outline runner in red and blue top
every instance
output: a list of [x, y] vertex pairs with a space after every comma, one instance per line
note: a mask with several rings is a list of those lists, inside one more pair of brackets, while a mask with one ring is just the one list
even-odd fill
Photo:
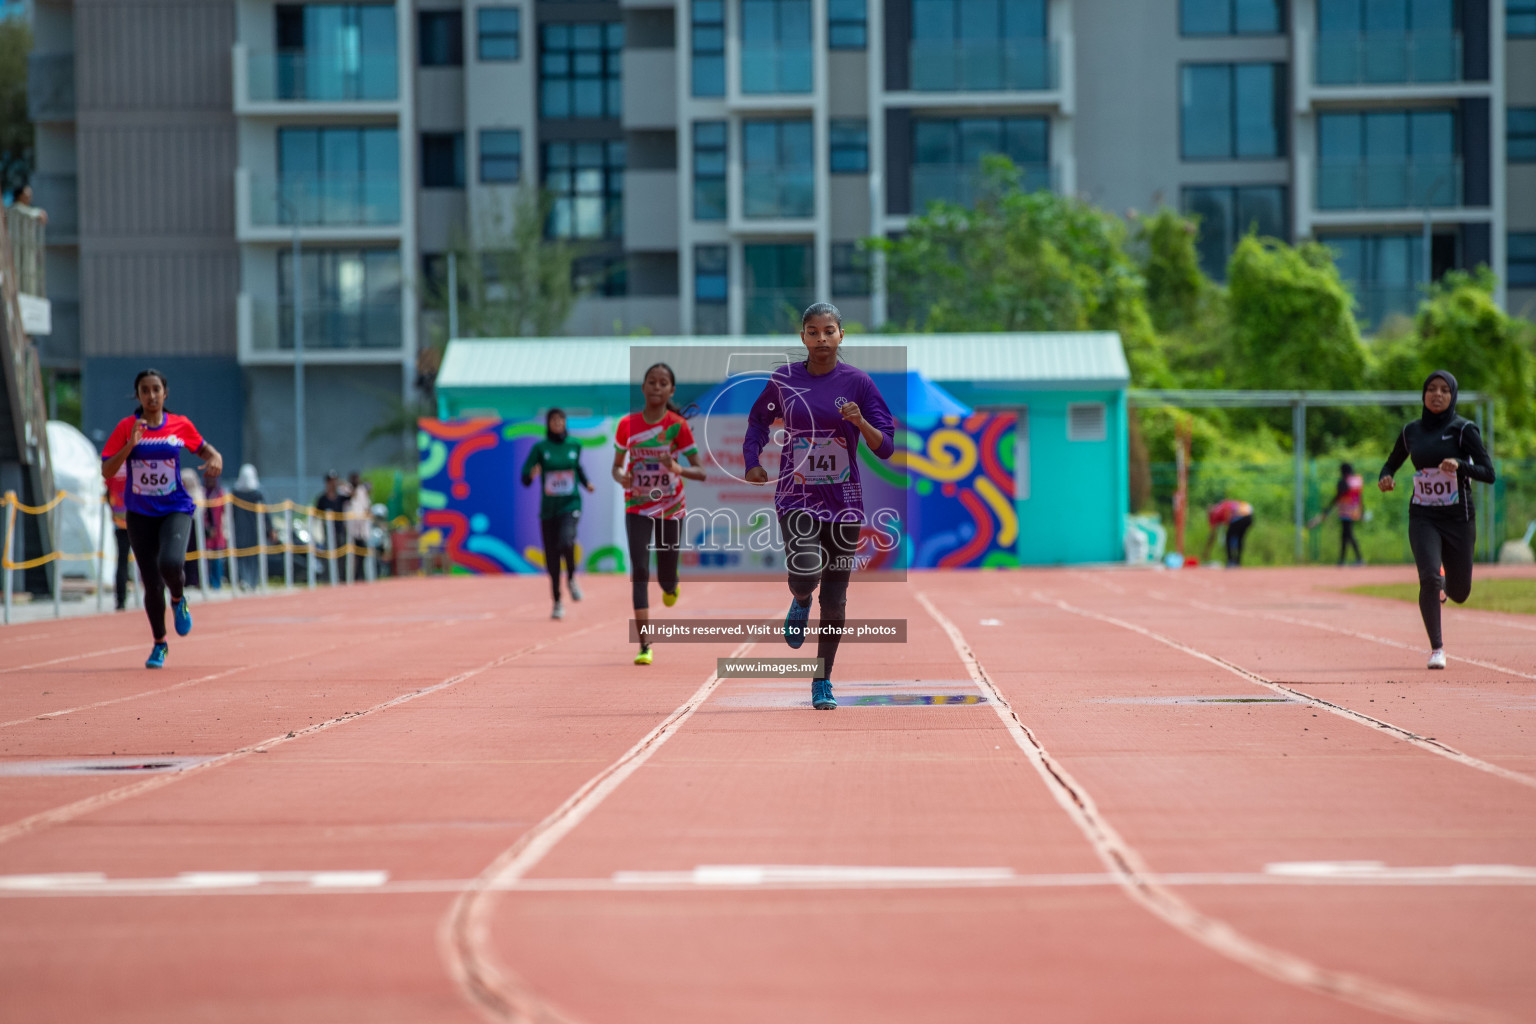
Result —
[[1225, 525], [1226, 566], [1233, 568], [1240, 566], [1246, 533], [1253, 523], [1253, 506], [1248, 502], [1231, 499], [1226, 499], [1211, 506], [1207, 513], [1210, 530], [1202, 560], [1208, 559], [1219, 526]]
[[165, 625], [165, 587], [170, 589], [176, 632], [183, 637], [191, 632], [192, 622], [185, 592], [184, 564], [196, 506], [182, 483], [180, 461], [184, 450], [205, 460], [200, 472], [217, 478], [222, 468], [222, 455], [201, 436], [190, 420], [164, 408], [168, 390], [165, 375], [151, 368], [138, 374], [133, 385], [140, 407], [119, 422], [103, 449], [103, 476], [109, 480], [127, 465], [125, 496], [127, 535], [143, 581], [143, 602], [155, 642], [145, 667], [162, 669], [168, 650]]
[[[682, 520], [685, 510], [683, 479], [705, 480], [705, 473], [684, 412], [671, 402], [676, 390], [675, 373], [664, 362], [648, 367], [643, 379], [644, 411], [626, 415], [617, 427], [612, 478], [625, 488], [625, 525], [631, 569], [633, 604], [636, 622], [642, 633], [635, 664], [652, 664], [651, 645], [642, 632], [648, 619], [649, 551], [656, 550], [658, 579], [663, 591], [663, 603], [670, 608], [676, 603], [680, 590], [678, 575]], [[679, 456], [688, 460], [689, 466], [680, 465]]]
[[1309, 527], [1316, 528], [1332, 509], [1336, 508], [1341, 530], [1341, 542], [1338, 566], [1345, 565], [1347, 553], [1352, 546], [1354, 554], [1354, 565], [1363, 565], [1363, 558], [1358, 541], [1354, 535], [1354, 526], [1363, 520], [1364, 477], [1354, 471], [1350, 462], [1341, 463], [1339, 476], [1334, 497], [1309, 523]]
[[877, 458], [889, 459], [894, 452], [895, 423], [887, 404], [867, 373], [839, 360], [838, 349], [844, 338], [840, 313], [831, 303], [816, 303], [802, 314], [801, 337], [808, 359], [775, 369], [751, 411], [743, 448], [747, 482], [762, 484], [769, 480], [759, 458], [776, 420], [782, 420], [785, 437], [774, 501], [785, 543], [785, 562], [793, 600], [785, 620], [785, 640], [792, 649], [803, 645], [812, 596], [820, 585], [819, 655], [823, 674], [812, 682], [812, 706], [820, 711], [838, 707], [832, 692], [831, 674], [846, 616], [846, 597], [865, 515], [857, 454], [860, 438]]

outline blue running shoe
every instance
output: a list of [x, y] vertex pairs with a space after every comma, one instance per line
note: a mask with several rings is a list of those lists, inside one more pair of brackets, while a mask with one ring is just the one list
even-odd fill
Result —
[[801, 605], [798, 600], [792, 600], [792, 605], [785, 618], [784, 625], [784, 638], [787, 645], [793, 649], [799, 649], [804, 642], [806, 625], [809, 616], [810, 604]]
[[191, 632], [193, 623], [187, 598], [185, 596], [178, 602], [173, 602], [173, 614], [175, 630], [179, 636], [186, 636]]
[[168, 652], [168, 644], [163, 641], [154, 644], [151, 654], [145, 663], [145, 667], [149, 669], [163, 669], [166, 656]]
[[813, 681], [812, 688], [812, 705], [814, 709], [821, 710], [837, 709], [838, 705], [832, 691], [832, 685], [828, 679], [818, 679]]

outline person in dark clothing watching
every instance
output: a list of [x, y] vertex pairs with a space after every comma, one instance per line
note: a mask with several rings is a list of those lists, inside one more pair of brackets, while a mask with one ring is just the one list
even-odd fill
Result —
[[[327, 472], [325, 479], [325, 489], [315, 500], [314, 507], [322, 513], [330, 513], [338, 516], [345, 512], [348, 498], [340, 491], [340, 478], [338, 472], [334, 469]], [[328, 552], [346, 541], [345, 523], [338, 519], [332, 519], [327, 516], [321, 518], [317, 525], [318, 536], [316, 546]]]
[[1476, 537], [1476, 522], [1470, 482], [1495, 483], [1495, 471], [1475, 424], [1456, 414], [1457, 381], [1447, 370], [1437, 370], [1429, 376], [1422, 389], [1422, 415], [1404, 426], [1379, 476], [1378, 485], [1382, 492], [1395, 490], [1395, 473], [1410, 458], [1415, 469], [1409, 515], [1409, 540], [1420, 578], [1419, 606], [1431, 647], [1428, 669], [1446, 668], [1441, 626], [1441, 590], [1459, 604], [1470, 596]]

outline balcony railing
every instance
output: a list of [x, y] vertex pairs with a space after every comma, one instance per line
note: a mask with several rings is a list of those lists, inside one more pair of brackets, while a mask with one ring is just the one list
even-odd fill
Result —
[[[977, 164], [957, 165], [930, 164], [914, 166], [912, 170], [912, 211], [921, 214], [930, 203], [941, 200], [971, 209], [982, 191], [985, 179], [983, 169]], [[1053, 174], [1050, 166], [1042, 164], [1022, 164], [1017, 167], [1021, 176], [1021, 184], [1025, 191], [1051, 190], [1053, 186]]]
[[[356, 303], [306, 301], [302, 307], [303, 334], [305, 351], [370, 350], [400, 349], [402, 343], [402, 307], [399, 301]], [[288, 300], [257, 300], [251, 302], [251, 346], [253, 351], [265, 353], [294, 351], [293, 304]]]
[[1322, 163], [1318, 166], [1317, 205], [1319, 210], [1412, 209], [1454, 207], [1461, 205], [1462, 189], [1462, 166], [1460, 160], [1442, 159], [1401, 163]]
[[794, 334], [798, 328], [801, 311], [815, 301], [813, 287], [808, 286], [803, 288], [770, 288], [748, 289], [745, 302], [745, 329], [747, 334]]
[[29, 57], [27, 83], [28, 118], [35, 122], [74, 121], [76, 108], [73, 53], [56, 54], [36, 54]]
[[815, 211], [814, 174], [809, 170], [799, 171], [778, 171], [771, 176], [749, 172], [743, 186], [743, 215], [750, 219], [805, 218], [813, 216]]
[[62, 174], [35, 174], [30, 179], [35, 203], [48, 214], [47, 230], [53, 238], [53, 244], [58, 244], [58, 236], [73, 236], [79, 233], [77, 176]]
[[1315, 79], [1318, 86], [1347, 85], [1440, 83], [1460, 81], [1462, 77], [1462, 37], [1457, 33], [1398, 32], [1394, 33], [1323, 33], [1316, 38]]
[[956, 41], [913, 41], [910, 50], [911, 89], [920, 92], [979, 91], [1049, 91], [1057, 86], [1056, 44], [1045, 38]]
[[5, 210], [5, 225], [11, 248], [11, 259], [15, 272], [17, 289], [20, 293], [46, 299], [46, 230], [42, 211], [34, 207], [25, 208], [13, 206]]
[[250, 190], [251, 224], [264, 227], [281, 226], [383, 227], [399, 225], [401, 216], [400, 185], [396, 178], [364, 178], [357, 176], [285, 176], [276, 177], [252, 176]]
[[744, 47], [741, 52], [741, 77], [740, 90], [743, 95], [809, 94], [813, 87], [813, 54], [810, 48], [782, 48]]
[[248, 95], [253, 102], [281, 102], [390, 102], [398, 98], [397, 54], [392, 50], [343, 53], [319, 53], [303, 51], [250, 50], [247, 55]]

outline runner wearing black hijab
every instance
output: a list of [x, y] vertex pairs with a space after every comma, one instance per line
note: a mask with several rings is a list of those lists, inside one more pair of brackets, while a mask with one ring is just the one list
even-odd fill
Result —
[[1456, 415], [1457, 382], [1450, 372], [1439, 369], [1430, 375], [1423, 387], [1423, 408], [1420, 418], [1405, 424], [1380, 474], [1378, 485], [1382, 492], [1393, 491], [1395, 473], [1410, 457], [1415, 469], [1409, 521], [1409, 539], [1420, 579], [1419, 607], [1432, 648], [1427, 668], [1444, 670], [1446, 663], [1441, 630], [1441, 586], [1452, 601], [1463, 604], [1470, 595], [1477, 526], [1469, 481], [1493, 484], [1496, 475], [1475, 423]]

